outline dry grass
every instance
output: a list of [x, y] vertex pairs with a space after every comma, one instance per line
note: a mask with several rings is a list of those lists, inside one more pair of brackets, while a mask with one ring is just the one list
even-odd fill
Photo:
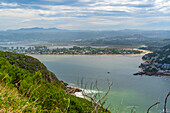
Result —
[[0, 83], [0, 113], [6, 113], [4, 112], [15, 113], [20, 113], [25, 111], [26, 112], [34, 112], [38, 110], [38, 109], [37, 105], [35, 108], [36, 103], [34, 102], [30, 103], [28, 99], [29, 98], [24, 98], [24, 96], [20, 94], [19, 93], [17, 89], [15, 88], [10, 89], [8, 85], [7, 87], [7, 84]]

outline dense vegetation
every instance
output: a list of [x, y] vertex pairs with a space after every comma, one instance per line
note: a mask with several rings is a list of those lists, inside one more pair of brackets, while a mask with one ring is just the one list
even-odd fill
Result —
[[60, 83], [56, 76], [52, 72], [48, 71], [45, 65], [44, 65], [38, 60], [29, 56], [18, 54], [7, 52], [1, 52], [0, 54], [4, 56], [8, 61], [11, 65], [15, 65], [17, 67], [28, 70], [30, 73], [34, 73], [38, 71], [40, 71], [42, 74], [43, 79], [48, 81], [48, 82], [52, 84], [54, 82], [59, 85], [60, 85]]
[[[79, 112], [83, 113], [84, 112], [90, 112], [95, 108], [93, 108], [89, 106], [91, 103], [85, 99], [79, 98], [69, 94], [64, 91], [65, 87], [60, 83], [53, 73], [49, 72], [45, 66], [36, 59], [33, 58], [29, 56], [21, 55], [8, 52], [0, 52], [0, 89], [1, 87], [0, 94], [0, 112], [68, 112], [72, 113]], [[98, 107], [98, 112], [105, 112], [99, 107]], [[104, 111], [107, 112], [109, 111]]]

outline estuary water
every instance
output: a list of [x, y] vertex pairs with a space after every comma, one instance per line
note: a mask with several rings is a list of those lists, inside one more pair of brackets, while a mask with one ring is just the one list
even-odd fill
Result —
[[[83, 83], [88, 84], [94, 83], [97, 79], [98, 87], [103, 93], [108, 89], [107, 79], [113, 82], [112, 88], [107, 98], [106, 105], [110, 105], [110, 110], [114, 113], [131, 113], [131, 108], [135, 105], [136, 113], [146, 113], [146, 111], [150, 106], [158, 101], [162, 102], [159, 106], [153, 107], [151, 113], [162, 113], [164, 100], [166, 96], [170, 90], [170, 77], [166, 77], [144, 76], [134, 76], [133, 74], [141, 70], [137, 67], [144, 61], [141, 60], [142, 56], [141, 55], [131, 56], [93, 56], [75, 56], [67, 55], [69, 56], [63, 55], [34, 55], [32, 56], [38, 59], [46, 65], [49, 70], [56, 74], [59, 79], [64, 81], [75, 87], [79, 87], [80, 82], [83, 78]], [[170, 102], [169, 100], [168, 105], [168, 110], [170, 110]]]

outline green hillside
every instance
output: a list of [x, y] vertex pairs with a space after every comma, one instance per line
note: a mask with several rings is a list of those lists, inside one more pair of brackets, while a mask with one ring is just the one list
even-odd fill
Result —
[[[47, 67], [38, 60], [32, 57], [24, 55], [14, 53], [6, 52], [0, 52], [0, 55], [6, 58], [6, 59], [11, 65], [15, 65], [16, 67], [24, 69], [30, 72], [31, 73], [35, 74], [36, 72], [40, 71], [42, 75], [42, 78], [52, 84], [59, 85], [61, 85], [60, 81], [57, 78], [54, 73], [51, 72], [47, 70]], [[63, 85], [62, 87], [64, 87]]]
[[[66, 113], [64, 112], [73, 113], [88, 113], [94, 110], [94, 107], [91, 106], [92, 103], [85, 99], [79, 98], [65, 92], [66, 87], [63, 85], [61, 83], [53, 73], [47, 70], [47, 69], [41, 62], [36, 59], [29, 56], [21, 55], [8, 52], [0, 52], [0, 107], [0, 112], [47, 112]], [[105, 111], [98, 106], [98, 112], [107, 112], [109, 111]]]

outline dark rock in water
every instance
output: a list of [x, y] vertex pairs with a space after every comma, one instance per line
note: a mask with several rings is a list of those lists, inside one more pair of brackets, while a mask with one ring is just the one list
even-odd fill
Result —
[[166, 73], [154, 72], [139, 72], [132, 75], [142, 75], [155, 76], [170, 76], [170, 73]]
[[142, 75], [146, 73], [143, 72], [139, 72], [134, 74], [132, 75]]
[[61, 82], [60, 80], [61, 84], [65, 85], [63, 86], [68, 86], [68, 83], [66, 83], [61, 80]]
[[109, 74], [110, 74], [110, 72], [106, 72]]
[[81, 92], [82, 90], [78, 88], [75, 88], [74, 90], [75, 92], [73, 93], [77, 92]]
[[133, 75], [138, 75], [138, 73], [134, 73]]

